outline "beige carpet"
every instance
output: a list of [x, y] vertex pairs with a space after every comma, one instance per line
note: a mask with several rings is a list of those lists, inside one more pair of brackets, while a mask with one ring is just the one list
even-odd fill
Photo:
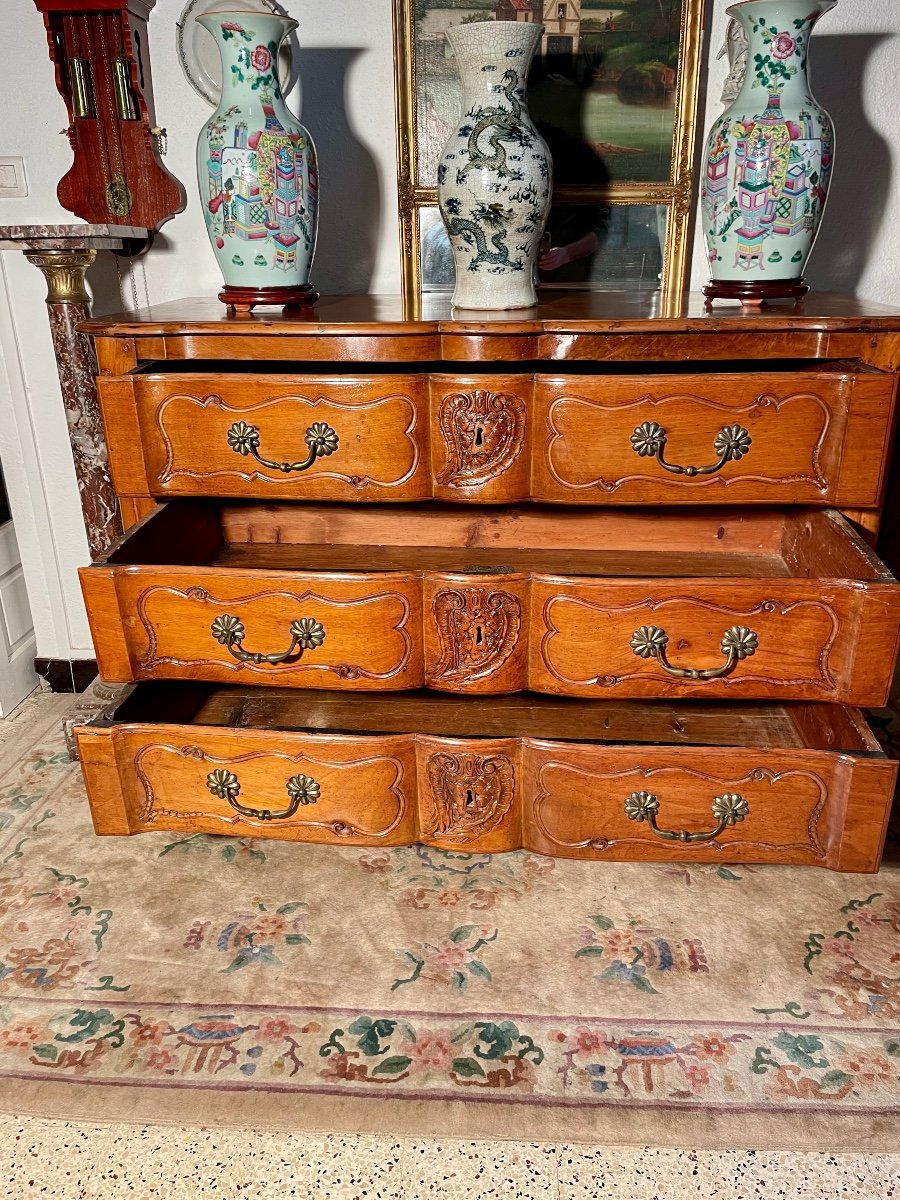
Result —
[[887, 866], [877, 878], [777, 868], [602, 866], [547, 860], [523, 853], [492, 858], [413, 849], [365, 851], [160, 834], [130, 839], [95, 839], [76, 768], [66, 761], [54, 716], [28, 724], [30, 747], [0, 757], [0, 1106], [7, 1111], [73, 1118], [220, 1124], [303, 1130], [728, 1147], [894, 1149], [900, 1097], [900, 866]]

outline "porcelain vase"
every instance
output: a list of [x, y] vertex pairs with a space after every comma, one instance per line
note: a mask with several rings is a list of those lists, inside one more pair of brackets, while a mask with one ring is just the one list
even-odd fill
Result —
[[215, 37], [222, 60], [222, 92], [218, 107], [199, 133], [197, 156], [199, 185], [207, 229], [226, 286], [222, 296], [259, 293], [261, 302], [299, 302], [309, 291], [309, 274], [315, 246], [318, 183], [314, 145], [306, 129], [287, 109], [278, 80], [278, 52], [281, 42], [298, 26], [296, 21], [273, 14], [221, 11], [197, 19]]
[[552, 171], [549, 150], [529, 117], [525, 90], [528, 70], [542, 35], [542, 26], [527, 22], [484, 21], [455, 26], [446, 34], [458, 64], [463, 96], [463, 117], [446, 144], [438, 168], [438, 200], [454, 256], [456, 275], [453, 305], [471, 309], [507, 309], [533, 306], [536, 302], [535, 282], [538, 251], [550, 206]]
[[[707, 142], [701, 190], [703, 220], [713, 283], [709, 291], [727, 295], [729, 284], [769, 285], [759, 292], [777, 294], [781, 285], [799, 285], [821, 220], [831, 174], [834, 145], [833, 121], [811, 95], [807, 75], [807, 53], [814, 24], [837, 0], [745, 0], [725, 10], [740, 22], [749, 44], [746, 73], [736, 99], [711, 128]], [[782, 288], [783, 294], [797, 294], [788, 286]]]

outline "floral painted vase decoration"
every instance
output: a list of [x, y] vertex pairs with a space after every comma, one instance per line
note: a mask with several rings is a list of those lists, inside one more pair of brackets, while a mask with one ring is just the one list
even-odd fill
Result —
[[820, 223], [832, 169], [835, 131], [830, 117], [811, 95], [807, 75], [807, 52], [812, 29], [820, 17], [834, 6], [837, 0], [744, 0], [726, 11], [740, 23], [749, 45], [747, 67], [740, 90], [730, 107], [712, 126], [707, 142], [701, 192], [703, 221], [713, 281], [706, 290], [708, 296], [732, 296], [751, 301], [781, 295], [799, 298], [807, 290], [801, 279]]
[[525, 90], [528, 71], [544, 28], [529, 22], [483, 21], [453, 27], [446, 35], [458, 63], [462, 87], [464, 116], [446, 144], [438, 168], [438, 200], [454, 256], [456, 275], [453, 305], [471, 309], [505, 309], [529, 307], [536, 303], [535, 280], [538, 250], [550, 207], [552, 171], [549, 152], [528, 114]]
[[298, 26], [296, 21], [274, 14], [220, 11], [201, 16], [197, 20], [215, 37], [222, 60], [222, 90], [219, 105], [199, 134], [197, 155], [199, 186], [207, 230], [226, 284], [219, 297], [234, 308], [247, 310], [259, 303], [304, 304], [316, 299], [308, 280], [315, 245], [318, 184], [315, 150], [310, 135], [286, 107], [277, 75], [279, 45]]

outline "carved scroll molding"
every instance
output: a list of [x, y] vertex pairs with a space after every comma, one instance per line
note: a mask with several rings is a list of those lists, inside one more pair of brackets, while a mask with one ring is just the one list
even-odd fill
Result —
[[436, 481], [442, 485], [460, 488], [481, 486], [497, 478], [510, 468], [523, 449], [525, 438], [526, 406], [522, 398], [513, 393], [478, 390], [450, 393], [441, 400], [438, 419], [448, 462]]
[[[762, 683], [774, 687], [794, 687], [800, 684], [808, 684], [827, 692], [834, 691], [837, 682], [829, 667], [829, 657], [839, 629], [839, 618], [834, 609], [823, 601], [803, 600], [787, 603], [768, 598], [749, 608], [721, 605], [692, 596], [675, 596], [662, 599], [647, 598], [628, 605], [613, 606], [568, 595], [550, 596], [544, 603], [542, 616], [545, 630], [541, 643], [541, 659], [548, 672], [563, 684], [581, 687], [589, 686], [614, 687], [633, 679], [652, 679], [645, 670], [626, 671], [618, 674], [597, 674], [573, 679], [559, 671], [552, 661], [552, 642], [561, 632], [553, 620], [552, 611], [555, 606], [572, 605], [608, 617], [645, 612], [657, 613], [672, 605], [681, 604], [722, 614], [727, 622], [739, 617], [749, 618], [759, 614], [776, 613], [782, 617], [803, 609], [820, 609], [829, 619], [830, 631], [816, 658], [818, 676], [798, 674], [796, 663], [792, 662], [790, 675], [780, 676], [752, 673], [745, 669], [749, 660], [744, 660], [738, 674], [717, 679], [715, 684], [730, 687], [751, 683]], [[702, 686], [702, 681], [687, 679], [680, 682], [660, 673], [659, 681], [669, 685]], [[631, 630], [622, 630], [623, 646], [628, 647]], [[782, 636], [789, 636], [789, 626]], [[673, 626], [673, 638], [678, 632]], [[599, 648], [596, 655], [603, 655]]]
[[445, 841], [462, 843], [471, 841], [492, 831], [501, 823], [509, 811], [515, 795], [516, 777], [512, 759], [502, 754], [453, 753], [443, 751], [430, 754], [427, 761], [428, 791], [421, 804], [422, 833], [426, 836], [441, 838]]
[[[402, 474], [393, 479], [376, 479], [369, 475], [349, 475], [333, 469], [326, 470], [320, 462], [307, 481], [312, 482], [316, 479], [333, 479], [361, 490], [370, 487], [390, 488], [400, 486], [413, 477], [419, 465], [419, 447], [413, 435], [417, 425], [417, 411], [412, 399], [402, 394], [393, 394], [360, 404], [346, 404], [332, 397], [321, 395], [311, 397], [289, 394], [270, 398], [249, 406], [231, 406], [217, 393], [200, 397], [186, 393], [179, 393], [167, 397], [159, 406], [156, 413], [156, 423], [167, 456], [158, 480], [163, 485], [179, 477], [194, 479], [237, 478], [247, 483], [261, 482], [275, 486], [302, 481], [303, 476], [292, 476], [288, 479], [280, 472], [246, 471], [221, 469], [200, 471], [175, 465], [176, 450], [166, 428], [165, 420], [168, 409], [177, 402], [186, 402], [199, 410], [213, 409], [230, 416], [241, 416], [288, 404], [297, 404], [313, 411], [321, 407], [351, 414], [370, 413], [387, 405], [400, 404], [409, 409], [409, 419], [402, 432], [410, 446], [411, 462]], [[395, 457], [391, 455], [379, 460], [382, 465], [393, 464]]]
[[439, 590], [431, 603], [441, 649], [440, 657], [428, 679], [428, 683], [469, 684], [489, 678], [503, 667], [515, 650], [521, 627], [521, 605], [518, 597], [509, 592], [477, 586]]
[[[247, 670], [267, 675], [277, 672], [324, 671], [346, 680], [362, 678], [383, 680], [392, 678], [406, 670], [413, 650], [413, 638], [407, 627], [411, 609], [407, 597], [397, 592], [379, 592], [372, 595], [350, 600], [336, 600], [312, 591], [299, 592], [266, 590], [247, 595], [218, 598], [206, 588], [197, 586], [181, 589], [165, 585], [155, 585], [141, 592], [137, 602], [137, 615], [144, 629], [148, 643], [147, 650], [139, 664], [140, 671], [152, 671], [164, 666], [213, 666], [235, 671]], [[226, 605], [232, 608], [261, 599], [269, 601], [290, 601], [293, 606], [309, 602], [333, 608], [362, 608], [387, 600], [395, 600], [401, 607], [401, 617], [390, 629], [402, 638], [403, 651], [399, 662], [388, 671], [374, 673], [358, 663], [332, 664], [302, 660], [294, 663], [256, 664], [223, 657], [207, 658], [194, 653], [186, 657], [159, 654], [159, 636], [157, 627], [148, 610], [153, 598], [165, 594], [179, 599], [204, 603], [216, 607]]]
[[[141, 822], [147, 824], [162, 820], [214, 819], [226, 826], [259, 824], [262, 829], [272, 829], [270, 824], [231, 811], [215, 812], [210, 810], [211, 800], [198, 789], [205, 806], [192, 811], [184, 811], [163, 807], [159, 803], [145, 758], [154, 753], [197, 760], [202, 763], [232, 768], [240, 764], [263, 759], [284, 762], [287, 766], [285, 778], [300, 764], [308, 765], [311, 771], [324, 767], [332, 770], [351, 771], [381, 763], [390, 763], [394, 769], [394, 778], [387, 790], [397, 803], [396, 812], [388, 825], [380, 829], [372, 829], [348, 820], [316, 820], [293, 818], [280, 823], [278, 829], [323, 829], [341, 838], [362, 837], [380, 840], [390, 835], [402, 821], [409, 806], [403, 787], [404, 768], [402, 762], [394, 756], [378, 755], [347, 761], [336, 762], [313, 756], [301, 751], [293, 755], [276, 751], [259, 751], [225, 757], [216, 756], [195, 745], [178, 746], [167, 743], [153, 743], [141, 749], [133, 762], [145, 796], [140, 815]], [[171, 781], [162, 790], [170, 793]], [[345, 794], [351, 795], [349, 787]]]
[[[597, 399], [573, 395], [560, 396], [550, 405], [547, 418], [551, 434], [545, 451], [548, 471], [561, 486], [574, 490], [596, 489], [610, 494], [632, 482], [668, 483], [684, 487], [684, 476], [670, 476], [664, 471], [631, 472], [613, 479], [599, 478], [580, 483], [569, 480], [559, 473], [553, 459], [554, 447], [561, 442], [565, 447], [569, 436], [557, 426], [557, 411], [562, 406], [580, 406], [605, 412], [620, 412], [636, 408], [657, 408], [676, 402], [689, 402], [732, 416], [757, 413], [768, 408], [778, 414], [790, 404], [800, 401], [810, 401], [823, 412], [822, 426], [810, 455], [812, 474], [802, 473], [761, 475], [750, 473], [746, 464], [733, 474], [697, 476], [690, 479], [690, 488], [719, 485], [724, 488], [737, 483], [757, 483], [771, 486], [792, 483], [806, 483], [822, 493], [827, 491], [829, 483], [821, 468], [821, 456], [831, 422], [831, 410], [819, 395], [808, 392], [799, 392], [780, 399], [770, 394], [763, 394], [744, 406], [727, 405], [704, 396], [689, 393], [660, 396], [645, 395], [627, 404], [609, 404]], [[631, 461], [631, 448], [627, 438], [621, 446], [622, 464]], [[710, 428], [710, 442], [718, 430]], [[678, 426], [673, 425], [670, 432], [676, 435]]]

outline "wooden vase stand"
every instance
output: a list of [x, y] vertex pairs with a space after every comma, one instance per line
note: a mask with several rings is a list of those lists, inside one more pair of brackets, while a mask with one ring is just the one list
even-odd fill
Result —
[[712, 280], [703, 288], [703, 293], [706, 298], [706, 309], [710, 311], [716, 299], [729, 300], [738, 300], [745, 309], [759, 309], [772, 300], [792, 299], [798, 307], [810, 290], [803, 277], [792, 280], [753, 281], [749, 280]]
[[308, 284], [299, 287], [277, 286], [256, 288], [224, 285], [218, 296], [219, 300], [228, 306], [230, 313], [249, 314], [257, 305], [278, 306], [284, 308], [307, 308], [312, 306], [319, 297], [319, 293]]

